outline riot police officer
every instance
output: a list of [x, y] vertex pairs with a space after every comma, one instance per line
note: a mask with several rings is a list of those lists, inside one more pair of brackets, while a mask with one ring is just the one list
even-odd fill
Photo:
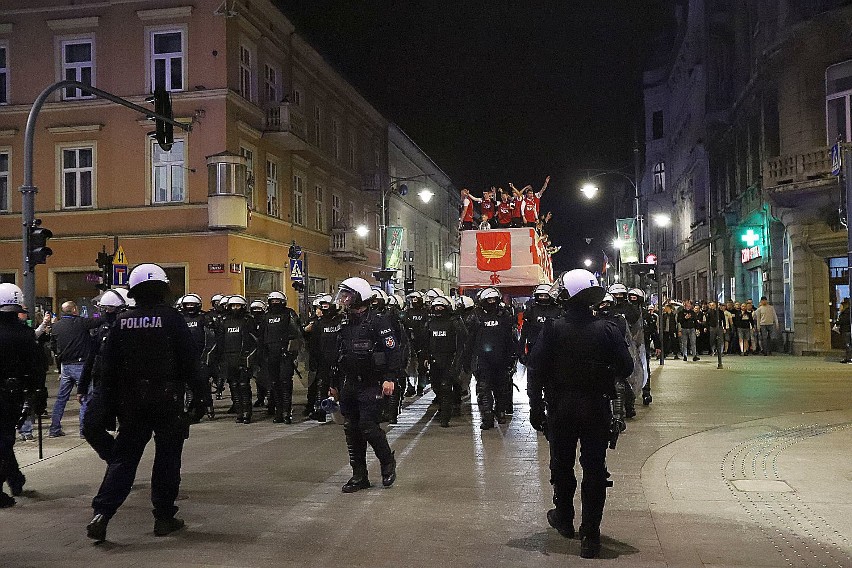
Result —
[[573, 499], [577, 484], [574, 470], [577, 445], [579, 440], [583, 475], [581, 490], [582, 518], [580, 529], [582, 558], [596, 557], [600, 550], [600, 527], [606, 496], [606, 487], [611, 486], [605, 460], [612, 419], [610, 403], [615, 378], [629, 375], [633, 367], [633, 362], [620, 331], [614, 323], [597, 317], [590, 308], [601, 300], [605, 292], [593, 274], [585, 270], [572, 270], [560, 276], [556, 284], [557, 298], [564, 310], [560, 318], [546, 322], [528, 360], [528, 392], [530, 399], [530, 421], [536, 430], [546, 429], [550, 445], [550, 466], [555, 508], [547, 512], [548, 523], [569, 539], [574, 536], [573, 520], [574, 514]]
[[429, 340], [427, 348], [430, 381], [440, 404], [439, 417], [441, 427], [448, 427], [452, 416], [454, 403], [453, 388], [460, 374], [467, 337], [467, 331], [461, 319], [453, 316], [451, 300], [444, 296], [437, 296], [432, 302], [430, 308], [431, 314], [427, 326]]
[[318, 298], [320, 309], [323, 315], [313, 324], [312, 339], [316, 346], [316, 371], [317, 399], [314, 403], [314, 411], [310, 417], [319, 422], [325, 422], [327, 417], [321, 406], [321, 400], [328, 392], [333, 374], [337, 364], [339, 335], [344, 317], [330, 295], [323, 295]]
[[628, 343], [628, 348], [634, 361], [634, 367], [632, 373], [626, 380], [630, 387], [626, 392], [624, 401], [626, 417], [631, 418], [636, 415], [635, 406], [635, 400], [642, 390], [647, 381], [647, 372], [644, 335], [644, 324], [640, 309], [629, 301], [627, 287], [620, 283], [610, 285], [608, 292], [615, 298], [615, 303], [611, 308], [613, 313], [622, 315], [627, 323], [627, 332], [626, 339]]
[[426, 324], [428, 320], [428, 308], [425, 304], [425, 296], [420, 292], [415, 291], [407, 295], [408, 309], [406, 315], [406, 329], [411, 342], [410, 365], [409, 376], [416, 376], [416, 386], [408, 386], [404, 396], [422, 395], [428, 378], [427, 373], [425, 352], [427, 340], [426, 329]]
[[[273, 406], [272, 398], [270, 395], [270, 379], [266, 373], [266, 368], [263, 364], [262, 359], [258, 352], [258, 364], [254, 366], [252, 374], [255, 381], [256, 399], [253, 404], [253, 408], [262, 408], [266, 404], [267, 396], [269, 396], [269, 403], [266, 408], [270, 414]], [[254, 333], [255, 337], [259, 337], [260, 329], [268, 306], [261, 300], [252, 300], [248, 306], [248, 313], [254, 324], [255, 328]]]
[[396, 478], [396, 461], [379, 422], [383, 396], [391, 395], [395, 386], [395, 380], [402, 368], [402, 355], [394, 323], [384, 316], [368, 309], [374, 293], [365, 279], [354, 277], [341, 282], [335, 301], [346, 309], [346, 317], [340, 330], [338, 367], [328, 394], [340, 398], [340, 407], [344, 420], [344, 429], [353, 475], [342, 488], [343, 493], [351, 493], [370, 487], [366, 463], [366, 448], [369, 443], [381, 464], [382, 485], [391, 486]]
[[114, 438], [108, 432], [115, 429], [115, 410], [107, 405], [102, 393], [103, 365], [103, 347], [120, 313], [136, 302], [125, 296], [126, 292], [122, 289], [112, 289], [104, 292], [96, 303], [102, 315], [100, 326], [95, 330], [89, 355], [83, 367], [77, 391], [78, 401], [87, 396], [90, 397], [83, 418], [81, 433], [102, 460], [108, 461], [114, 445]]
[[528, 302], [523, 313], [523, 324], [521, 329], [520, 346], [521, 363], [525, 363], [527, 356], [531, 351], [545, 322], [554, 319], [559, 316], [561, 310], [550, 293], [551, 285], [541, 284], [534, 289], [532, 301]]
[[269, 294], [269, 308], [260, 325], [258, 339], [262, 363], [268, 377], [274, 414], [273, 422], [292, 424], [292, 405], [293, 379], [296, 358], [300, 349], [302, 334], [298, 323], [286, 306], [273, 295], [282, 292], [273, 292]]
[[[215, 343], [214, 330], [208, 326], [208, 317], [202, 310], [202, 301], [200, 296], [191, 292], [180, 299], [180, 309], [200, 356], [198, 369], [199, 375], [198, 380], [208, 386], [204, 391], [203, 406], [206, 410], [208, 417], [212, 419], [215, 413], [213, 405], [211, 389], [209, 388], [211, 373], [207, 363], [209, 354]], [[187, 390], [187, 408], [201, 408], [201, 404], [195, 405], [191, 399], [193, 395], [192, 390]], [[200, 420], [200, 416], [193, 416], [193, 420]]]
[[644, 291], [638, 288], [631, 288], [628, 292], [628, 301], [639, 309], [643, 324], [643, 334], [645, 350], [645, 368], [646, 379], [642, 388], [642, 393], [643, 405], [648, 405], [652, 402], [650, 361], [653, 343], [653, 352], [656, 357], [660, 357], [661, 349], [660, 337], [658, 331], [658, 318], [656, 314], [650, 311], [645, 304], [646, 297]]
[[221, 400], [226, 380], [223, 370], [221, 368], [220, 350], [215, 348], [216, 344], [222, 337], [222, 325], [227, 309], [227, 297], [221, 294], [216, 294], [211, 297], [211, 309], [207, 314], [207, 320], [206, 324], [213, 332], [214, 343], [210, 350], [206, 361], [208, 366], [216, 388], [215, 396], [216, 400]]
[[508, 420], [504, 410], [511, 404], [511, 381], [506, 386], [506, 377], [513, 365], [517, 349], [515, 338], [515, 320], [510, 310], [501, 305], [501, 293], [495, 288], [486, 288], [479, 293], [479, 307], [475, 310], [474, 336], [472, 342], [473, 371], [476, 378], [478, 405], [482, 420], [481, 429], [486, 430], [494, 427], [495, 407], [497, 422], [504, 425]]
[[[16, 439], [16, 426], [31, 414], [41, 415], [46, 407], [47, 393], [44, 387], [46, 367], [42, 350], [37, 343], [34, 330], [19, 319], [19, 314], [25, 313], [23, 295], [20, 288], [10, 283], [1, 283], [0, 288], [0, 382], [0, 508], [13, 506], [15, 502], [14, 496], [22, 495], [25, 478], [20, 471], [13, 449]], [[9, 485], [12, 496], [5, 493], [2, 486], [4, 482]]]
[[227, 298], [228, 311], [222, 321], [221, 336], [217, 341], [216, 346], [221, 362], [221, 370], [230, 388], [233, 404], [233, 410], [237, 415], [236, 422], [250, 424], [252, 417], [252, 396], [250, 380], [252, 373], [257, 342], [254, 322], [246, 313], [247, 300], [241, 295], [234, 295]]
[[128, 278], [130, 297], [135, 299], [137, 306], [119, 315], [103, 349], [103, 387], [105, 399], [117, 412], [120, 426], [101, 487], [91, 503], [95, 514], [87, 528], [88, 536], [98, 542], [105, 540], [108, 522], [130, 493], [138, 465], [148, 441], [154, 436], [156, 448], [151, 481], [151, 497], [155, 519], [154, 535], [164, 536], [183, 527], [184, 522], [174, 517], [178, 510], [175, 504], [179, 489], [181, 457], [184, 441], [188, 434], [188, 426], [184, 418], [184, 395], [187, 385], [194, 390], [196, 402], [203, 400], [204, 385], [199, 381], [197, 367], [200, 356], [186, 324], [178, 312], [164, 303], [169, 287], [165, 271], [157, 264], [140, 264], [131, 271]]
[[[312, 310], [307, 321], [301, 329], [302, 333], [303, 342], [307, 352], [308, 364], [308, 383], [306, 404], [303, 412], [305, 416], [311, 417], [317, 409], [316, 405], [319, 395], [318, 387], [316, 379], [317, 365], [320, 356], [318, 352], [319, 347], [317, 343], [318, 335], [314, 333], [317, 325], [316, 323], [322, 315], [320, 307], [320, 298], [323, 296], [317, 296], [311, 303]], [[324, 397], [326, 391], [321, 391]]]

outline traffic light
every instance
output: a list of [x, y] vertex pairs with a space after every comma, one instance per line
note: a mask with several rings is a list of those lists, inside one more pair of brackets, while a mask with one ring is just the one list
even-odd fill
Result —
[[96, 287], [102, 290], [106, 290], [110, 289], [112, 285], [113, 263], [113, 256], [109, 254], [104, 251], [98, 253], [97, 264], [101, 269], [101, 283]]
[[53, 235], [52, 231], [41, 227], [41, 219], [35, 219], [28, 229], [28, 261], [30, 266], [33, 267], [38, 264], [45, 264], [48, 257], [53, 254], [52, 249], [47, 246], [47, 242]]
[[294, 243], [289, 247], [288, 257], [291, 259], [299, 259], [302, 254], [302, 248]]
[[[148, 134], [158, 141], [157, 142], [163, 151], [168, 152], [171, 150], [173, 143], [173, 124], [154, 116], [156, 131]], [[169, 92], [163, 87], [157, 87], [154, 91], [153, 96], [147, 98], [146, 102], [153, 103], [155, 113], [173, 119], [172, 107]]]
[[406, 279], [405, 281], [404, 279], [404, 291], [405, 295], [407, 295], [415, 291], [415, 284], [414, 280], [410, 279]]

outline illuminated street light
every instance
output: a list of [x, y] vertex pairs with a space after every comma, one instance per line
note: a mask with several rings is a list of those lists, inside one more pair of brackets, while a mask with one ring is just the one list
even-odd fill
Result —
[[618, 281], [620, 279], [620, 275], [616, 273], [616, 274], [613, 275], [613, 279], [616, 281]]
[[444, 265], [447, 271], [452, 270], [453, 266], [453, 263], [450, 261], [446, 261]]
[[360, 225], [359, 225], [355, 228], [355, 232], [359, 237], [363, 238], [367, 236], [369, 232], [369, 228], [362, 224]]
[[587, 182], [582, 186], [580, 190], [587, 199], [591, 199], [595, 197], [599, 190], [598, 186], [590, 182]]
[[612, 245], [615, 249], [619, 250], [623, 247], [624, 243], [620, 238], [617, 238], [613, 240]]
[[587, 258], [583, 261], [585, 267], [587, 268], [591, 266], [592, 264], [592, 260]]
[[432, 198], [434, 195], [434, 193], [428, 189], [422, 189], [418, 194], [421, 200], [425, 203], [429, 203]]
[[671, 221], [671, 217], [667, 214], [663, 213], [655, 214], [652, 217], [655, 224], [660, 227], [666, 227], [670, 225]]

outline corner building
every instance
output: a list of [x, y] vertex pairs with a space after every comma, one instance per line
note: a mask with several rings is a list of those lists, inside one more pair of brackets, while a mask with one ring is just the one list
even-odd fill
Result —
[[[232, 3], [219, 0], [118, 2], [109, 4], [88, 0], [68, 4], [49, 0], [34, 0], [14, 9], [0, 8], [0, 279], [21, 283], [21, 196], [25, 123], [33, 101], [46, 86], [63, 79], [76, 79], [141, 105], [157, 85], [171, 92], [174, 117], [193, 126], [189, 134], [176, 128], [174, 147], [166, 153], [149, 137], [154, 122], [122, 106], [69, 89], [53, 94], [37, 119], [34, 154], [34, 183], [38, 188], [35, 216], [55, 234], [49, 243], [55, 254], [37, 268], [37, 302], [56, 310], [59, 302], [72, 298], [85, 304], [96, 294], [97, 254], [104, 248], [112, 254], [116, 237], [130, 264], [153, 261], [166, 267], [176, 295], [193, 290], [207, 301], [215, 293], [264, 297], [270, 290], [285, 289], [294, 306], [287, 252], [294, 240], [305, 252], [307, 297], [332, 290], [349, 275], [369, 278], [379, 264], [379, 192], [365, 190], [365, 180], [388, 177], [388, 121], [310, 47], [269, 0]], [[370, 229], [366, 238], [354, 233], [359, 224]]]

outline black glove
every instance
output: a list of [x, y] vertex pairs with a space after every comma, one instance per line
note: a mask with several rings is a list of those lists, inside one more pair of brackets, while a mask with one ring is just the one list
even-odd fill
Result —
[[547, 425], [547, 416], [544, 403], [540, 401], [535, 403], [531, 402], [530, 407], [530, 423], [534, 430], [544, 433]]
[[619, 435], [626, 429], [626, 425], [624, 421], [619, 418], [613, 417], [610, 424], [610, 428], [609, 449], [615, 449]]
[[38, 387], [34, 392], [29, 403], [34, 415], [39, 416], [45, 413], [47, 406], [48, 393], [46, 387]]

